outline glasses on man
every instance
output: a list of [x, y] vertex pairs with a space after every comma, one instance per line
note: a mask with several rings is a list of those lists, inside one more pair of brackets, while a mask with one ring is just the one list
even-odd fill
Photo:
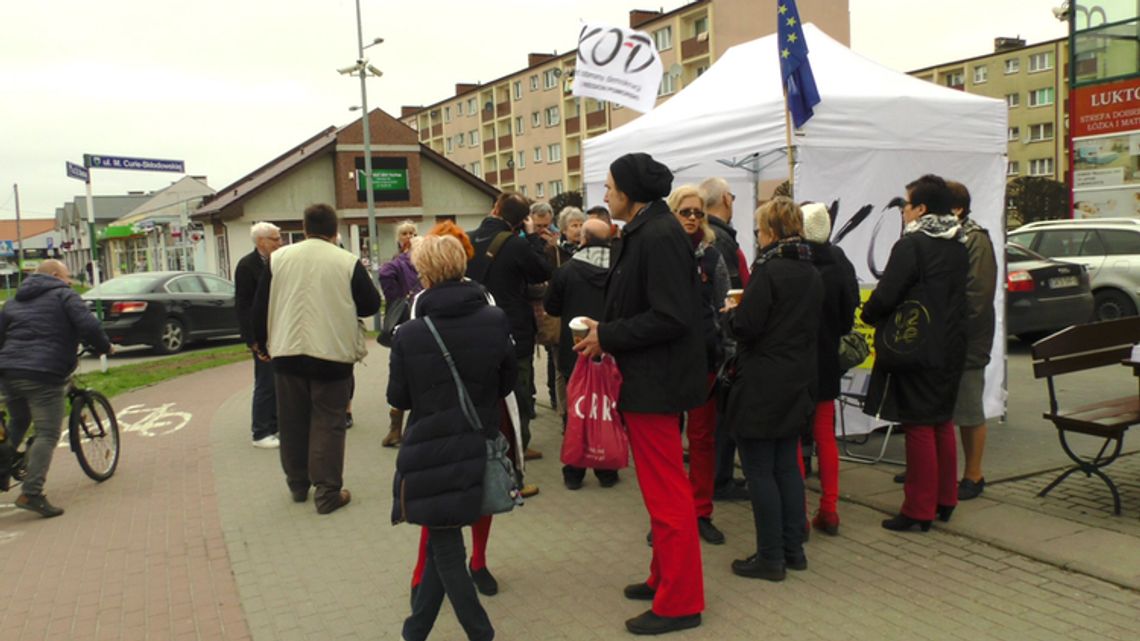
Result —
[[688, 208], [679, 210], [678, 214], [682, 217], [687, 218], [700, 220], [705, 216], [705, 212], [698, 208]]

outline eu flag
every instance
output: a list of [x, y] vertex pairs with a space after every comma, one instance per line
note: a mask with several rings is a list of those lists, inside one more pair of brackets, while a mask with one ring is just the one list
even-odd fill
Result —
[[819, 103], [820, 99], [808, 59], [808, 50], [796, 6], [794, 0], [777, 0], [777, 32], [781, 69], [787, 105], [796, 128], [802, 127], [813, 114], [813, 106]]

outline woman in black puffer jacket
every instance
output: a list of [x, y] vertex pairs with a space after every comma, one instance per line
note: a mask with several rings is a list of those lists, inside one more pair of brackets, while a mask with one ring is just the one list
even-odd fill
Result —
[[[429, 529], [428, 557], [422, 581], [414, 594], [412, 615], [405, 620], [402, 638], [415, 641], [427, 639], [443, 598], [446, 593], [469, 639], [486, 641], [495, 635], [465, 566], [466, 554], [460, 527], [479, 521], [487, 441], [499, 434], [500, 402], [514, 388], [517, 372], [509, 323], [503, 310], [490, 306], [480, 285], [462, 280], [468, 259], [459, 241], [451, 237], [426, 236], [412, 249], [412, 260], [427, 288], [417, 300], [417, 318], [402, 325], [393, 339], [387, 400], [394, 407], [410, 410], [409, 423], [399, 452], [394, 492], [393, 523], [406, 522], [422, 525]], [[475, 432], [461, 412], [450, 369], [424, 318], [433, 321], [476, 407], [484, 431]]]

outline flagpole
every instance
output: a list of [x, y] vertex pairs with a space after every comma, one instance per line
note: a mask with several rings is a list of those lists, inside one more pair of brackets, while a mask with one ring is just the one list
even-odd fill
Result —
[[785, 86], [784, 93], [786, 141], [786, 151], [788, 163], [788, 196], [794, 200], [795, 187], [794, 170], [795, 161], [794, 156], [794, 149], [792, 145], [792, 120], [787, 101], [787, 91]]

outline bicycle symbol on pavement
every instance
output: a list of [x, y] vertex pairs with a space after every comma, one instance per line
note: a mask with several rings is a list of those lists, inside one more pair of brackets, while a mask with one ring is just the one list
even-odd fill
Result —
[[191, 413], [171, 410], [175, 403], [166, 403], [156, 407], [147, 407], [141, 404], [128, 406], [118, 412], [117, 416], [121, 431], [126, 432], [135, 432], [148, 437], [169, 435], [185, 427], [192, 419]]

